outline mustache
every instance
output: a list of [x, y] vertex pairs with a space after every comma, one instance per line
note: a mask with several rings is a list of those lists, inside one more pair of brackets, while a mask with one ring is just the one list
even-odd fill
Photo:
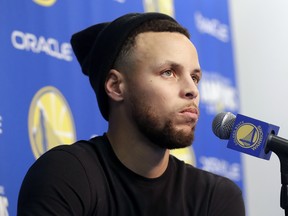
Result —
[[189, 103], [191, 104], [187, 104], [183, 106], [179, 109], [180, 112], [184, 112], [187, 111], [195, 113], [199, 116], [200, 116], [200, 111], [199, 106], [198, 106], [194, 103]]

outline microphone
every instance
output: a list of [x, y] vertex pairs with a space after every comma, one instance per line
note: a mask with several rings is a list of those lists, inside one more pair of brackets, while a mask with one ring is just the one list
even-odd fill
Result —
[[276, 153], [277, 155], [280, 154], [288, 156], [288, 140], [286, 140], [277, 136], [279, 129], [279, 127], [262, 121], [239, 114], [236, 116], [230, 112], [224, 112], [217, 114], [213, 121], [212, 125], [212, 129], [215, 135], [221, 139], [229, 139], [227, 146], [228, 148], [254, 156], [260, 158], [268, 160], [270, 159], [272, 151]]
[[281, 181], [282, 186], [280, 196], [280, 205], [285, 211], [285, 216], [288, 215], [288, 140], [282, 138], [277, 136], [280, 127], [255, 119], [239, 114], [235, 115], [229, 112], [224, 112], [216, 115], [213, 121], [212, 125], [212, 129], [215, 135], [221, 139], [229, 139], [227, 147], [235, 150], [241, 152], [260, 158], [264, 159], [269, 160], [273, 151], [278, 156], [280, 161]]

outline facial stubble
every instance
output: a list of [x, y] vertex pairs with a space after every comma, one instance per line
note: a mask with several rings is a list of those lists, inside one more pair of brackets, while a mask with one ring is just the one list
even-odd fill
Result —
[[132, 93], [130, 98], [131, 110], [132, 119], [134, 120], [136, 125], [141, 133], [151, 142], [156, 145], [162, 148], [169, 149], [175, 149], [184, 148], [192, 145], [194, 138], [195, 126], [191, 126], [191, 130], [189, 133], [182, 130], [177, 130], [173, 124], [173, 119], [169, 118], [163, 121], [165, 122], [160, 122], [160, 117], [157, 115], [156, 108], [149, 104], [145, 104], [143, 98], [141, 100]]

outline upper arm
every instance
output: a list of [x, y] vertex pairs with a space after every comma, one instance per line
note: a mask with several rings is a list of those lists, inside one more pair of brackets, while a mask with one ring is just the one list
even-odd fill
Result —
[[245, 209], [244, 202], [240, 188], [233, 182], [229, 179], [223, 178], [217, 184], [215, 190], [213, 194], [213, 201], [211, 207], [211, 211], [209, 215], [214, 216], [244, 216], [245, 214]]
[[18, 215], [59, 215], [63, 216], [68, 215], [84, 215], [88, 210], [90, 203], [90, 187], [86, 172], [82, 165], [79, 161], [77, 157], [68, 152], [56, 150], [57, 151], [51, 151], [45, 154], [34, 163], [27, 173], [21, 187], [18, 199]]

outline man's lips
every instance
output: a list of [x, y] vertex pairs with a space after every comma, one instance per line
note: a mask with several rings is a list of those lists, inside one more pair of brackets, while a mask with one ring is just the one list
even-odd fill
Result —
[[180, 111], [180, 114], [185, 116], [187, 118], [194, 120], [198, 120], [199, 116], [199, 112], [197, 108], [191, 107], [187, 108], [186, 108]]

